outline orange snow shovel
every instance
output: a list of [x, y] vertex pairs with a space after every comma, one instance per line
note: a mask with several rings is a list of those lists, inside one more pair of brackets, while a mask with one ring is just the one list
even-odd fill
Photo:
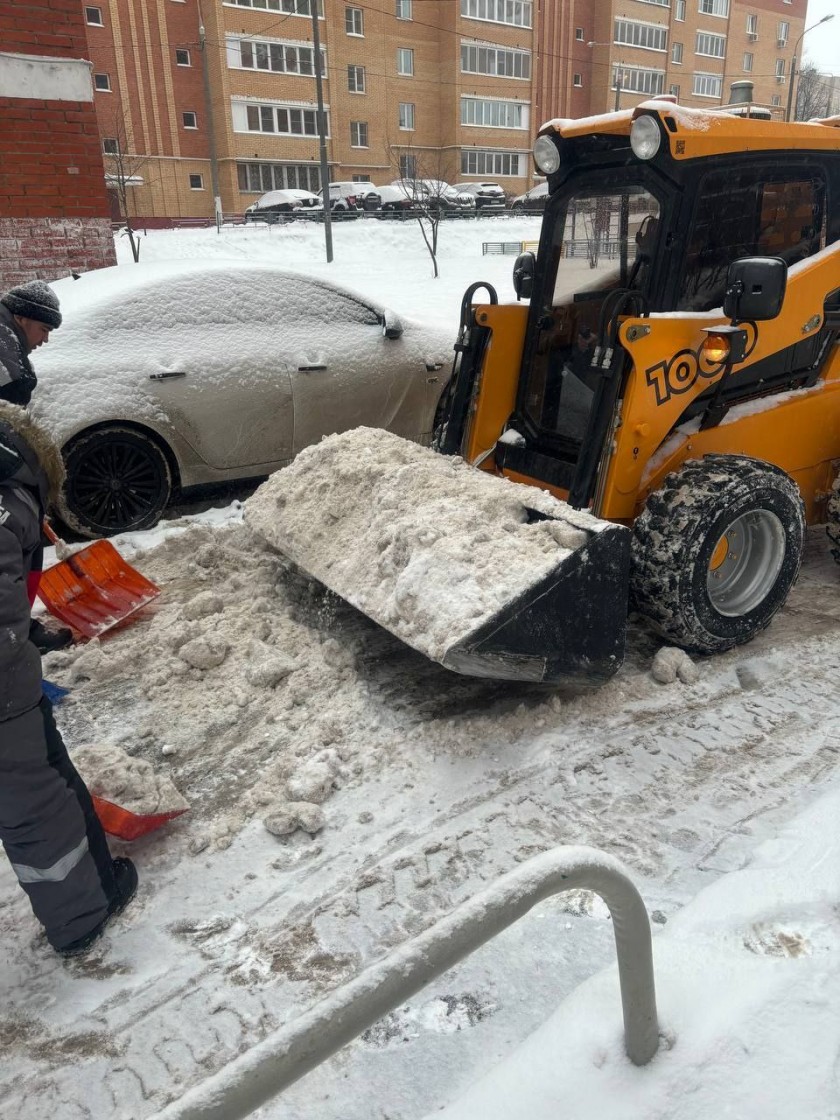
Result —
[[96, 795], [91, 796], [97, 816], [105, 832], [124, 841], [133, 841], [157, 829], [186, 812], [187, 806], [165, 812], [146, 814], [137, 814]]
[[[94, 638], [122, 622], [160, 595], [160, 589], [125, 561], [114, 546], [108, 540], [97, 540], [43, 572], [36, 592], [51, 614], [87, 638]], [[51, 543], [56, 544], [59, 539], [45, 521], [43, 530]]]

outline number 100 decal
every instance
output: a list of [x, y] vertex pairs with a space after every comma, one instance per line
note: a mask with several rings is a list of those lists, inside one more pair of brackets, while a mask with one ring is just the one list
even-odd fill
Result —
[[[696, 350], [687, 349], [680, 351], [669, 360], [660, 362], [645, 371], [646, 381], [655, 391], [657, 405], [665, 404], [672, 396], [688, 392], [698, 380], [712, 381], [726, 368], [726, 360], [713, 362], [704, 356], [702, 344]], [[751, 322], [745, 322], [738, 325], [751, 336], [743, 360], [748, 358], [754, 349], [757, 341], [757, 326]]]

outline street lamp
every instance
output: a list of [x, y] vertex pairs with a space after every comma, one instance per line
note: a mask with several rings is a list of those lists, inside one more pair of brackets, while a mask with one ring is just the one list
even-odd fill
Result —
[[789, 89], [785, 120], [788, 122], [791, 120], [791, 112], [793, 99], [797, 60], [797, 52], [804, 35], [818, 26], [833, 19], [835, 14], [831, 13], [825, 16], [816, 23], [802, 32], [796, 42], [790, 68]]
[[[620, 99], [621, 89], [625, 74], [624, 62], [620, 59], [615, 70], [615, 95], [614, 110], [618, 111], [620, 107]], [[594, 47], [603, 46], [609, 47], [614, 44], [607, 42], [588, 41], [587, 45], [590, 49]]]

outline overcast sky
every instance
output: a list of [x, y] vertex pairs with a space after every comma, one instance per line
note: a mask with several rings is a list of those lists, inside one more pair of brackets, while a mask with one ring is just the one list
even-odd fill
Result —
[[806, 27], [809, 28], [827, 14], [834, 14], [835, 18], [825, 25], [814, 30], [805, 36], [802, 45], [806, 62], [812, 62], [822, 71], [840, 75], [840, 0], [808, 0]]

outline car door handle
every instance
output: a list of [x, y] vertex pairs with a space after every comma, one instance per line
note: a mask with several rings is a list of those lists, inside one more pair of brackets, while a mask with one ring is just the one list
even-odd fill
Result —
[[316, 364], [312, 365], [302, 365], [298, 367], [298, 372], [305, 372], [322, 371], [328, 368], [326, 364]]
[[163, 372], [154, 373], [149, 375], [149, 380], [161, 380], [179, 377], [186, 377], [186, 371], [161, 371]]

